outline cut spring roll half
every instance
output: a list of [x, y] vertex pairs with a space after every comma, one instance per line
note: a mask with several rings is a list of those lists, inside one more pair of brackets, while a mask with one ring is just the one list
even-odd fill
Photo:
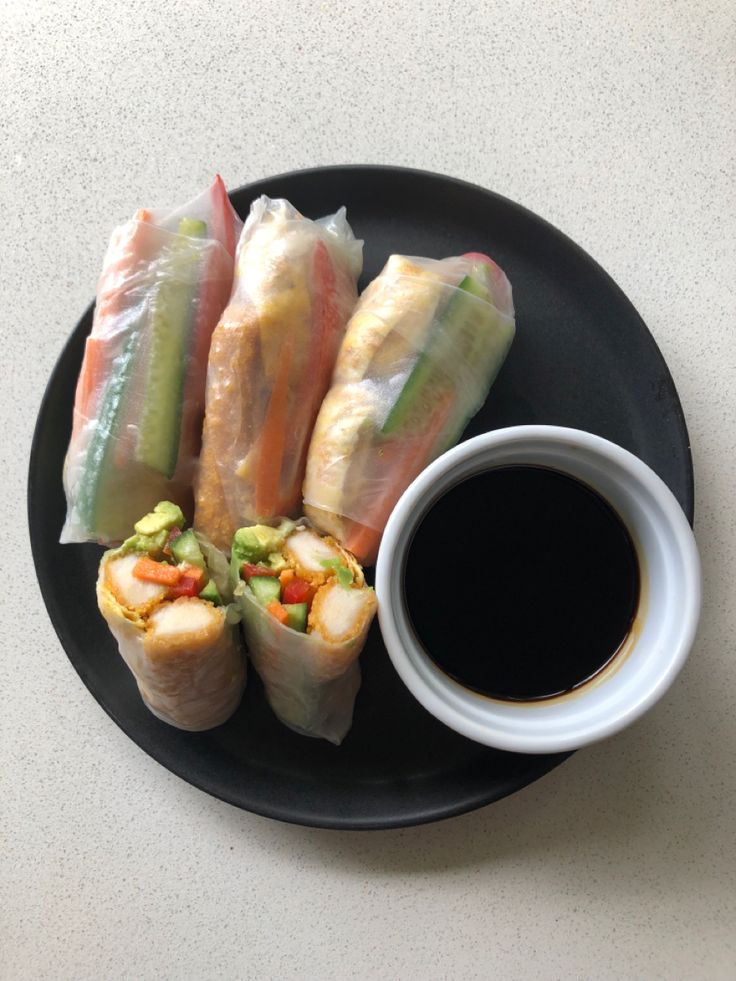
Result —
[[286, 201], [262, 197], [253, 204], [238, 246], [233, 293], [213, 336], [209, 359], [203, 444], [196, 490], [195, 526], [205, 532], [218, 547], [228, 548], [236, 529], [245, 524], [299, 511], [307, 450], [314, 421], [329, 383], [346, 323], [357, 299], [356, 281], [362, 266], [362, 242], [356, 241], [341, 209], [337, 214], [317, 222], [306, 219]]
[[207, 358], [212, 332], [227, 301], [232, 283], [235, 244], [241, 225], [219, 176], [208, 190], [182, 208], [169, 213], [142, 210], [113, 233], [103, 265], [92, 331], [88, 338], [76, 392], [72, 435], [65, 463], [64, 480], [69, 512], [60, 538], [64, 542], [92, 540], [107, 544], [121, 541], [138, 516], [163, 498], [173, 499], [191, 514], [193, 473], [201, 441]]
[[280, 721], [297, 732], [339, 744], [351, 727], [354, 703], [361, 679], [358, 659], [377, 607], [374, 590], [366, 585], [360, 565], [333, 538], [321, 536], [305, 524], [284, 520], [276, 527], [260, 525], [239, 529], [233, 538], [231, 556], [231, 580], [235, 585], [235, 598], [240, 607], [249, 655], [263, 682], [268, 701]]
[[392, 256], [382, 272], [364, 292], [346, 330], [330, 389], [323, 403], [311, 439], [304, 488], [304, 512], [318, 529], [335, 537], [364, 564], [374, 563], [384, 526], [399, 496], [423, 468], [457, 441], [469, 419], [480, 408], [513, 340], [515, 326], [511, 287], [501, 269], [486, 256], [473, 252], [465, 256], [438, 260]]
[[119, 651], [135, 678], [143, 701], [155, 716], [177, 728], [193, 731], [210, 729], [225, 722], [239, 705], [245, 684], [245, 663], [235, 624], [240, 617], [231, 600], [227, 561], [204, 537], [184, 528], [184, 516], [176, 504], [162, 502], [135, 524], [135, 532], [120, 548], [106, 552], [102, 557], [97, 584], [98, 606], [118, 644]]

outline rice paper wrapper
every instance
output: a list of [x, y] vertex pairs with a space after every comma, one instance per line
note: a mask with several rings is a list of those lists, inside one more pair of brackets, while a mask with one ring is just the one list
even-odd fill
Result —
[[[346, 329], [330, 389], [320, 409], [310, 444], [304, 487], [305, 512], [317, 528], [334, 536], [364, 565], [374, 562], [382, 531], [397, 500], [418, 473], [457, 441], [470, 418], [481, 407], [513, 341], [515, 326], [511, 287], [501, 269], [485, 257], [459, 257], [437, 260], [392, 255], [381, 274], [364, 291]], [[472, 276], [474, 293], [458, 286]]]
[[217, 546], [227, 550], [236, 529], [248, 523], [299, 512], [308, 445], [314, 421], [329, 384], [345, 326], [357, 299], [356, 281], [362, 267], [362, 242], [354, 238], [343, 209], [319, 222], [306, 219], [289, 202], [261, 197], [253, 204], [238, 245], [233, 293], [213, 336], [209, 358], [203, 443], [196, 489], [196, 527], [206, 532]]
[[284, 626], [256, 601], [243, 581], [235, 587], [235, 599], [240, 608], [249, 656], [263, 683], [269, 704], [280, 721], [301, 735], [323, 738], [336, 745], [340, 744], [351, 727], [355, 698], [362, 682], [358, 658], [365, 643], [371, 620], [367, 622], [362, 633], [351, 641], [341, 644], [327, 642], [317, 633], [303, 634]]
[[167, 647], [158, 642], [153, 644], [143, 619], [133, 615], [119, 604], [106, 585], [104, 579], [104, 566], [115, 553], [107, 552], [102, 558], [97, 584], [98, 607], [117, 643], [120, 654], [135, 678], [144, 703], [156, 717], [177, 728], [189, 731], [202, 731], [224, 724], [240, 704], [246, 681], [246, 665], [237, 630], [237, 617], [231, 607], [216, 608], [221, 620], [221, 629], [209, 644], [186, 647], [172, 643]]
[[133, 219], [115, 229], [111, 237], [97, 290], [95, 313], [76, 389], [72, 434], [65, 461], [64, 482], [68, 509], [61, 542], [95, 541], [109, 545], [123, 540], [136, 519], [162, 500], [174, 501], [192, 516], [192, 485], [201, 439], [207, 360], [212, 332], [229, 296], [232, 283], [235, 246], [242, 224], [231, 206], [219, 177], [210, 188], [182, 207], [172, 210], [140, 210]]

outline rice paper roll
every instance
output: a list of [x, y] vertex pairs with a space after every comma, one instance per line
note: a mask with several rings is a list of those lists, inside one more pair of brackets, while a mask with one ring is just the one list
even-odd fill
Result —
[[299, 512], [308, 444], [314, 421], [329, 384], [347, 320], [357, 300], [356, 281], [362, 267], [362, 242], [355, 240], [343, 210], [316, 222], [303, 217], [289, 202], [261, 197], [253, 204], [238, 246], [233, 293], [213, 336], [209, 359], [203, 444], [196, 490], [196, 525], [220, 548], [227, 549], [237, 528], [245, 524]]
[[232, 283], [235, 247], [242, 224], [231, 206], [222, 180], [217, 176], [211, 187], [182, 207], [167, 211], [142, 210], [112, 233], [99, 280], [93, 326], [87, 341], [75, 399], [72, 433], [64, 467], [64, 481], [68, 509], [61, 542], [95, 541], [106, 544], [123, 541], [136, 519], [164, 498], [174, 501], [191, 516], [193, 508], [192, 483], [201, 440], [207, 359], [212, 332], [228, 299]]
[[202, 537], [183, 529], [183, 514], [172, 502], [163, 502], [136, 524], [136, 532], [119, 547], [102, 555], [97, 584], [97, 604], [118, 645], [119, 652], [134, 676], [142, 698], [149, 710], [161, 720], [182, 730], [201, 731], [223, 724], [234, 712], [241, 699], [246, 679], [245, 662], [236, 625], [240, 615], [232, 604], [227, 561]]
[[264, 685], [267, 698], [277, 718], [296, 732], [340, 744], [352, 725], [354, 702], [361, 683], [359, 657], [376, 610], [375, 592], [365, 584], [362, 570], [353, 557], [334, 540], [317, 534], [303, 522], [297, 524], [284, 520], [276, 528], [263, 525], [237, 530], [232, 544], [231, 579], [242, 619], [249, 656]]
[[473, 254], [439, 260], [392, 255], [380, 275], [364, 291], [346, 329], [330, 389], [320, 409], [311, 440], [304, 486], [304, 512], [317, 528], [337, 539], [364, 564], [374, 563], [383, 530], [397, 499], [423, 468], [457, 441], [470, 418], [481, 407], [510, 347], [516, 329], [510, 283], [500, 268], [486, 256]]

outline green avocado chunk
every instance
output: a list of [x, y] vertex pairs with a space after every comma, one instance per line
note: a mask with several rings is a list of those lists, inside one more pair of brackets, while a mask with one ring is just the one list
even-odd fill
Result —
[[461, 282], [431, 331], [425, 348], [419, 356], [396, 401], [390, 411], [382, 428], [382, 434], [390, 435], [403, 425], [421, 406], [423, 397], [442, 371], [442, 363], [452, 358], [463, 357], [472, 360], [472, 352], [477, 340], [474, 335], [487, 329], [487, 321], [492, 308], [486, 311], [477, 299], [489, 300], [489, 293], [485, 286], [471, 276], [466, 276]]
[[177, 562], [185, 562], [190, 565], [205, 569], [205, 560], [200, 547], [193, 530], [188, 529], [170, 543], [170, 548], [172, 555]]
[[308, 603], [298, 603], [296, 604], [284, 604], [284, 609], [286, 610], [288, 618], [287, 622], [287, 626], [299, 632], [306, 632], [307, 627]]
[[184, 516], [181, 510], [177, 505], [167, 501], [162, 501], [155, 506], [153, 511], [147, 514], [134, 524], [135, 534], [148, 536], [155, 535], [162, 531], [167, 531], [176, 526], [183, 526], [185, 522]]
[[249, 581], [249, 585], [257, 601], [264, 607], [268, 606], [271, 602], [280, 601], [281, 589], [281, 585], [278, 577], [264, 576], [253, 576]]
[[255, 564], [267, 561], [282, 549], [286, 539], [295, 526], [292, 522], [285, 520], [276, 528], [265, 525], [255, 525], [238, 529], [235, 533], [232, 545], [232, 553], [240, 563], [247, 562]]

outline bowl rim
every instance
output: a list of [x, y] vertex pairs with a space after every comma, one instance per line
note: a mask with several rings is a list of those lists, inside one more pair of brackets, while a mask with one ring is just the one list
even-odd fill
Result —
[[[546, 425], [528, 425], [503, 428], [471, 438], [446, 452], [422, 471], [402, 494], [387, 523], [377, 561], [375, 583], [378, 600], [378, 614], [385, 645], [395, 669], [408, 689], [430, 713], [460, 734], [494, 748], [525, 753], [550, 753], [574, 750], [618, 732], [640, 717], [667, 691], [685, 662], [695, 639], [701, 607], [702, 579], [699, 555], [693, 532], [676, 498], [659, 476], [637, 456], [603, 437], [575, 428]], [[459, 481], [490, 468], [488, 458], [497, 448], [541, 442], [551, 445], [567, 444], [569, 449], [581, 450], [623, 468], [655, 503], [681, 556], [684, 575], [678, 642], [669, 649], [658, 651], [660, 664], [654, 680], [622, 708], [565, 734], [546, 734], [535, 731], [509, 733], [495, 726], [494, 700], [478, 694], [474, 704], [485, 721], [479, 721], [457, 708], [451, 696], [453, 689], [470, 692], [438, 670], [414, 635], [404, 604], [400, 581], [413, 532], [429, 506]], [[503, 702], [505, 717], [522, 718], [536, 702]], [[430, 685], [415, 667], [414, 658], [431, 668], [435, 683]], [[585, 704], [585, 694], [578, 695], [577, 704]], [[558, 469], [565, 471], [563, 460]]]

